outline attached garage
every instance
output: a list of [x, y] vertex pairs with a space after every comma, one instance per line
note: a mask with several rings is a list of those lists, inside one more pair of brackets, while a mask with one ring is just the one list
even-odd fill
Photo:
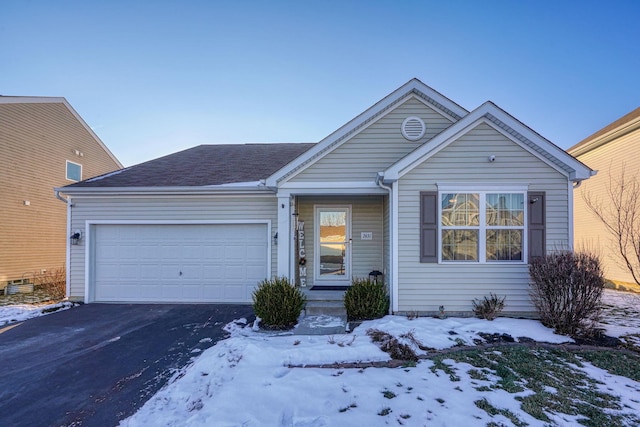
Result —
[[92, 224], [92, 281], [90, 278], [89, 300], [96, 302], [154, 302], [161, 303], [184, 302], [206, 302], [251, 303], [251, 294], [257, 283], [269, 276], [269, 223], [228, 223], [221, 224]]

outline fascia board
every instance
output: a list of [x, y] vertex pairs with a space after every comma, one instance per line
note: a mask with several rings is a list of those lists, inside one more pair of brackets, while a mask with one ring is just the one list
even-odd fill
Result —
[[575, 157], [583, 155], [597, 148], [624, 136], [625, 135], [640, 129], [640, 116], [614, 129], [609, 132], [582, 145], [579, 144], [568, 149], [568, 152]]
[[211, 186], [209, 187], [63, 187], [55, 188], [54, 191], [73, 196], [84, 196], [129, 195], [208, 195], [222, 194], [227, 195], [232, 194], [255, 195], [265, 194], [270, 196], [274, 195], [272, 190], [263, 186], [246, 187], [232, 186], [227, 187], [221, 186]]
[[0, 96], [0, 104], [12, 104], [35, 103], [62, 103], [66, 102], [65, 98], [61, 97], [45, 97], [23, 96]]
[[399, 100], [410, 94], [415, 90], [419, 91], [430, 97], [435, 101], [443, 105], [460, 116], [467, 115], [467, 111], [439, 93], [423, 83], [419, 80], [414, 78], [397, 89], [341, 127], [326, 137], [313, 147], [266, 179], [266, 185], [270, 187], [276, 187], [279, 181], [291, 171], [307, 162], [320, 154], [336, 141], [355, 130]]

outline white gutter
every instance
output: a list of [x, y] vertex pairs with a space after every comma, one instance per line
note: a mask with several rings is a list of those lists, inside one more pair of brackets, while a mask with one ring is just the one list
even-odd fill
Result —
[[388, 276], [391, 289], [390, 290], [390, 299], [389, 314], [393, 314], [394, 310], [397, 311], [397, 288], [394, 264], [395, 266], [395, 252], [394, 248], [395, 244], [395, 214], [394, 216], [395, 197], [394, 192], [392, 187], [384, 184], [384, 172], [377, 172], [375, 183], [381, 188], [387, 191], [389, 195], [389, 245], [390, 255]]
[[71, 220], [72, 208], [73, 204], [70, 197], [66, 197], [61, 196], [59, 188], [54, 190], [55, 197], [59, 200], [63, 202], [67, 205], [67, 222], [65, 243], [66, 250], [65, 261], [66, 297], [69, 298], [70, 294], [70, 248], [71, 224]]

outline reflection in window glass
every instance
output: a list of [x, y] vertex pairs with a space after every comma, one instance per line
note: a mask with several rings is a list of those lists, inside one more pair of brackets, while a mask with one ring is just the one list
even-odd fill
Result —
[[475, 226], [479, 224], [479, 198], [478, 194], [457, 193], [458, 194], [443, 194], [441, 198], [442, 206], [442, 212], [441, 223], [445, 226]]
[[522, 242], [523, 230], [518, 230], [493, 229], [487, 230], [486, 241], [486, 257], [487, 261], [518, 261], [522, 260]]
[[478, 261], [478, 230], [449, 230], [443, 230], [442, 239], [442, 259], [447, 260]]
[[520, 193], [514, 194], [486, 194], [486, 224], [490, 226], [524, 226], [524, 195]]
[[441, 231], [441, 261], [474, 261], [478, 262], [505, 261], [524, 261], [523, 253], [525, 230], [525, 193], [497, 193], [479, 192], [477, 193], [441, 193], [440, 199], [441, 207], [440, 227]]

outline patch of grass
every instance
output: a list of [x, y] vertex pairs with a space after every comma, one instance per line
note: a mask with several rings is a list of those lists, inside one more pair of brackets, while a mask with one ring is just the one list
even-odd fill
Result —
[[619, 352], [597, 351], [582, 351], [575, 353], [580, 357], [597, 367], [606, 370], [612, 374], [626, 377], [638, 382], [640, 382], [640, 354], [631, 354]]
[[437, 398], [435, 399], [438, 403], [443, 404], [445, 403], [445, 400], [441, 398]]
[[447, 374], [452, 382], [460, 381], [460, 377], [456, 373], [455, 369], [449, 365], [448, 365], [443, 362], [444, 356], [440, 356], [433, 359], [434, 365], [429, 369], [438, 376], [438, 370], [440, 370]]
[[385, 416], [389, 415], [392, 411], [391, 408], [387, 407], [386, 407], [382, 409], [376, 414], [380, 416]]
[[487, 399], [484, 398], [474, 402], [477, 407], [483, 410], [492, 416], [501, 415], [507, 418], [517, 427], [525, 427], [529, 424], [521, 420], [512, 412], [506, 409], [500, 409], [493, 406]]
[[357, 404], [355, 403], [351, 403], [349, 406], [345, 407], [339, 409], [339, 412], [342, 413], [347, 412], [349, 410], [357, 407]]
[[488, 380], [487, 373], [486, 369], [479, 370], [475, 369], [472, 369], [468, 371], [469, 376], [473, 379], [478, 380], [482, 380], [486, 381]]
[[[434, 358], [433, 371], [441, 370], [451, 376], [456, 374], [453, 368], [442, 361], [445, 357], [460, 362], [470, 364], [476, 368], [469, 370], [470, 377], [487, 381], [491, 372], [498, 377], [494, 385], [484, 385], [475, 389], [482, 392], [490, 392], [495, 389], [502, 389], [511, 393], [517, 393], [527, 389], [533, 392], [525, 396], [517, 396], [516, 399], [521, 402], [521, 409], [537, 419], [551, 423], [548, 413], [560, 413], [579, 417], [581, 425], [597, 427], [640, 424], [640, 417], [633, 413], [625, 413], [618, 396], [611, 395], [599, 390], [601, 383], [587, 375], [581, 368], [586, 361], [613, 374], [627, 377], [636, 381], [640, 380], [640, 355], [636, 356], [613, 351], [581, 351], [574, 354], [560, 349], [552, 350], [514, 346], [505, 346], [498, 349], [474, 350], [456, 352]], [[492, 415], [501, 414], [508, 418], [516, 425], [522, 425], [515, 415], [504, 409], [495, 408], [485, 399], [480, 399], [475, 405]]]
[[383, 396], [388, 399], [392, 399], [396, 397], [397, 395], [393, 392], [387, 389], [386, 389], [382, 391]]

